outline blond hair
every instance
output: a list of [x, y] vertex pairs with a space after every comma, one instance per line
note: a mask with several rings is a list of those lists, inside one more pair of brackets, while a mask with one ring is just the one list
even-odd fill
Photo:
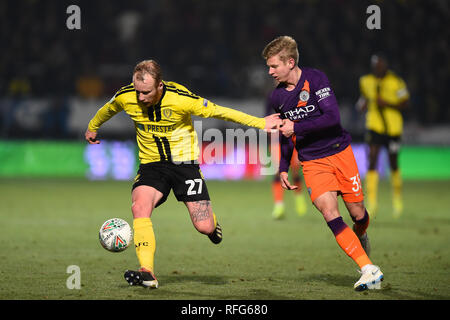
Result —
[[148, 74], [154, 79], [156, 84], [160, 83], [162, 80], [162, 71], [160, 65], [154, 60], [145, 60], [140, 62], [135, 66], [133, 74], [136, 78], [136, 80], [143, 81], [144, 79], [144, 74]]
[[266, 60], [280, 53], [280, 61], [286, 62], [289, 58], [293, 58], [296, 64], [298, 64], [299, 56], [298, 48], [296, 41], [292, 37], [288, 36], [279, 36], [270, 42], [264, 49], [262, 53], [263, 58]]

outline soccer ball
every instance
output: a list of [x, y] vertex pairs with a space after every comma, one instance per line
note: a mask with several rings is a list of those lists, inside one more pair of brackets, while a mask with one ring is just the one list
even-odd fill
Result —
[[99, 231], [99, 240], [103, 248], [109, 251], [114, 252], [119, 252], [125, 250], [131, 243], [133, 239], [133, 234], [132, 230], [130, 226], [125, 220], [118, 218], [113, 218], [104, 222]]

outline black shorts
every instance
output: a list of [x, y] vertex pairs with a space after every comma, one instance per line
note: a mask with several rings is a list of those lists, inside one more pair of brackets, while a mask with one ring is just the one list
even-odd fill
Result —
[[374, 131], [370, 130], [369, 129], [366, 133], [365, 139], [367, 144], [372, 145], [379, 145], [383, 146], [387, 148], [389, 153], [398, 153], [400, 146], [401, 136], [393, 136], [382, 134], [380, 134]]
[[168, 162], [153, 162], [155, 163], [141, 164], [139, 167], [132, 190], [137, 187], [143, 185], [154, 187], [164, 195], [155, 207], [157, 207], [166, 201], [171, 190], [172, 189], [177, 200], [185, 202], [205, 200], [210, 200], [209, 195], [205, 181], [198, 164], [175, 164]]

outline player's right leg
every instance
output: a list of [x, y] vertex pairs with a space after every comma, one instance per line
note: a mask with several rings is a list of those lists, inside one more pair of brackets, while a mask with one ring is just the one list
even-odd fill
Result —
[[130, 285], [142, 285], [146, 287], [154, 288], [158, 288], [158, 282], [154, 274], [154, 257], [156, 246], [156, 242], [151, 217], [152, 211], [163, 197], [163, 193], [150, 186], [144, 185], [140, 185], [133, 189], [132, 194], [132, 205], [134, 237], [134, 242], [137, 256], [141, 267], [137, 271], [127, 270], [123, 276]]
[[398, 153], [399, 143], [397, 140], [393, 140], [389, 145], [389, 158], [391, 173], [392, 198], [393, 206], [393, 214], [394, 218], [399, 218], [403, 211], [402, 188], [402, 179], [400, 171], [398, 165]]
[[350, 257], [361, 267], [371, 263], [358, 238], [354, 232], [343, 220], [338, 209], [337, 191], [328, 191], [317, 197], [313, 202], [315, 206], [322, 214], [328, 226], [333, 233], [339, 246], [343, 249], [346, 254]]
[[154, 254], [156, 247], [155, 239], [151, 217], [152, 212], [158, 202], [163, 196], [161, 192], [150, 186], [141, 185], [135, 188], [132, 193], [132, 210], [134, 221], [133, 220], [134, 234], [134, 240], [136, 251], [140, 264], [140, 266], [151, 271], [154, 271]]
[[381, 282], [384, 278], [383, 274], [378, 266], [371, 264], [369, 264], [363, 267], [362, 267], [360, 272], [361, 276], [359, 280], [354, 284], [354, 289], [357, 291], [363, 291], [369, 289], [381, 289]]
[[130, 285], [134, 285], [138, 284], [146, 287], [157, 288], [159, 284], [154, 275], [154, 259], [156, 243], [151, 216], [154, 209], [165, 201], [171, 189], [170, 185], [166, 183], [169, 170], [162, 165], [149, 163], [151, 164], [141, 164], [139, 170], [132, 188], [132, 204], [131, 208], [133, 215], [134, 242], [137, 256], [139, 261], [140, 267], [138, 271], [127, 270], [124, 275], [125, 279]]
[[295, 206], [298, 216], [303, 217], [307, 212], [307, 206], [306, 201], [307, 203], [306, 197], [303, 191], [303, 181], [301, 173], [300, 175], [301, 168], [301, 164], [298, 158], [298, 153], [295, 147], [292, 156], [290, 166], [291, 164], [291, 170], [294, 184], [298, 187], [294, 190]]
[[[271, 185], [271, 190], [273, 202], [272, 217], [277, 220], [283, 218], [285, 214], [284, 195], [284, 190], [281, 184], [279, 173], [278, 171], [273, 177]], [[269, 147], [272, 159], [272, 162], [277, 168], [279, 165], [281, 151], [281, 147], [278, 142]], [[279, 152], [274, 152], [275, 149]]]
[[274, 177], [273, 179], [271, 188], [272, 192], [273, 200], [274, 204], [272, 212], [272, 216], [273, 218], [278, 220], [283, 218], [285, 214], [284, 195], [284, 190], [281, 185], [279, 174], [278, 172]]
[[[364, 250], [356, 234], [343, 220], [339, 212], [337, 195], [338, 195], [337, 189], [343, 194], [348, 193], [348, 189], [352, 190], [358, 183], [358, 189], [354, 195], [353, 201], [357, 200], [362, 201], [361, 187], [359, 183], [357, 165], [350, 145], [348, 148], [341, 152], [323, 159], [319, 159], [302, 162], [305, 183], [307, 187], [314, 205], [322, 214], [328, 226], [333, 233], [338, 244], [343, 251], [363, 270], [364, 274], [372, 268], [365, 267], [373, 265], [371, 261]], [[368, 289], [367, 283], [359, 283], [355, 288], [364, 288]], [[372, 281], [366, 274], [362, 280]], [[382, 278], [376, 278], [374, 281], [381, 281]], [[337, 171], [342, 172], [342, 174], [337, 175]]]
[[303, 191], [302, 180], [301, 176], [297, 173], [297, 174], [293, 176], [293, 181], [294, 183], [298, 188], [294, 190], [295, 206], [297, 214], [301, 217], [305, 215], [307, 212], [307, 200], [304, 192]]
[[353, 226], [353, 230], [357, 236], [360, 241], [363, 248], [367, 255], [370, 256], [371, 252], [371, 247], [369, 239], [366, 231], [369, 225], [370, 218], [367, 211], [364, 206], [364, 201], [354, 202], [344, 201], [347, 209], [354, 223]]
[[338, 209], [337, 192], [326, 192], [315, 199], [313, 203], [322, 214], [327, 223], [328, 226], [334, 234], [336, 241], [341, 248], [361, 269], [361, 276], [354, 286], [354, 290], [361, 291], [368, 289], [381, 289], [379, 284], [383, 279], [383, 275], [380, 269], [372, 263], [362, 246], [358, 238], [353, 230], [349, 228], [340, 215]]

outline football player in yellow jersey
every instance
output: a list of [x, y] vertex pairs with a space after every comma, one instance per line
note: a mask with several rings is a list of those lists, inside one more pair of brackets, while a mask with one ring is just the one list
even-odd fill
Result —
[[136, 65], [133, 74], [133, 83], [119, 90], [110, 101], [103, 106], [90, 121], [85, 134], [86, 140], [91, 144], [98, 144], [97, 132], [101, 125], [120, 111], [125, 111], [134, 122], [139, 152], [140, 166], [132, 188], [132, 206], [134, 237], [136, 252], [141, 268], [137, 271], [126, 270], [124, 276], [129, 285], [140, 285], [157, 289], [158, 284], [154, 271], [155, 238], [151, 218], [153, 209], [164, 203], [172, 189], [177, 200], [185, 203], [194, 227], [201, 233], [207, 235], [213, 243], [218, 244], [222, 239], [222, 230], [213, 211], [204, 178], [197, 163], [199, 152], [197, 136], [191, 121], [191, 115], [203, 117], [212, 117], [266, 130], [278, 128], [282, 123], [277, 114], [261, 118], [255, 117], [236, 110], [220, 106], [192, 93], [183, 86], [174, 82], [163, 81], [161, 68], [155, 60], [145, 60]]
[[386, 147], [388, 151], [391, 173], [393, 214], [397, 219], [403, 211], [402, 190], [402, 181], [400, 171], [398, 164], [398, 156], [400, 145], [400, 141], [403, 130], [403, 125], [402, 110], [407, 107], [409, 100], [409, 93], [404, 80], [390, 70], [388, 68], [387, 60], [381, 55], [373, 55], [371, 59], [372, 73], [361, 77], [359, 83], [361, 96], [357, 103], [357, 108], [362, 111], [366, 111], [366, 141], [369, 146], [369, 166], [366, 178], [367, 190], [367, 206], [369, 214], [375, 217], [377, 209], [378, 173], [376, 169], [379, 152], [381, 147]]

